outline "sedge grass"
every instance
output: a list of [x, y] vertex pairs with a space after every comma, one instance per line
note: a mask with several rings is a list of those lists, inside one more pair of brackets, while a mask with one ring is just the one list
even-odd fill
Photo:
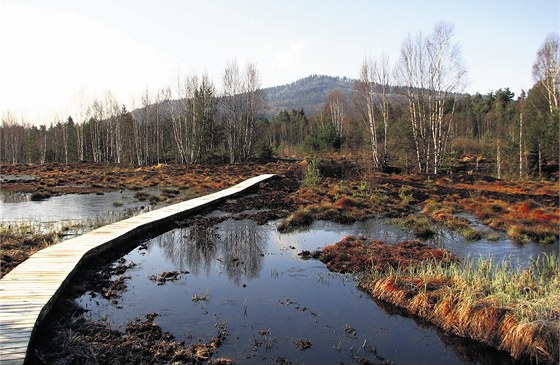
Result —
[[492, 258], [468, 258], [462, 261], [442, 262], [434, 260], [426, 260], [417, 265], [380, 270], [373, 267], [368, 274], [361, 276], [360, 286], [374, 297], [390, 302], [428, 320], [442, 328], [457, 335], [474, 339], [508, 352], [516, 359], [527, 359], [545, 363], [552, 362], [559, 357], [560, 325], [560, 266], [556, 254], [544, 254], [532, 260], [527, 267], [522, 267], [520, 263], [509, 258], [499, 261]]

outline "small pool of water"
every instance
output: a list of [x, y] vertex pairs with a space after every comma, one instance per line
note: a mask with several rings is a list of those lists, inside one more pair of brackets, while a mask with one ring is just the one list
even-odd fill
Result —
[[[377, 304], [368, 296], [357, 289], [352, 276], [330, 273], [320, 261], [303, 261], [296, 255], [302, 250], [314, 250], [336, 242], [349, 234], [365, 236], [390, 242], [397, 242], [412, 238], [411, 234], [376, 219], [348, 226], [325, 222], [315, 222], [308, 230], [287, 234], [278, 234], [275, 222], [260, 226], [249, 220], [228, 220], [209, 228], [193, 227], [177, 228], [147, 241], [124, 256], [125, 260], [138, 264], [125, 273], [127, 289], [116, 304], [87, 292], [76, 301], [89, 311], [84, 316], [97, 320], [104, 318], [115, 328], [123, 330], [127, 322], [150, 313], [159, 313], [155, 321], [181, 341], [188, 344], [199, 339], [206, 341], [218, 334], [215, 325], [218, 321], [227, 327], [228, 336], [216, 355], [234, 359], [236, 363], [260, 364], [273, 362], [281, 358], [296, 363], [358, 363], [362, 358], [378, 364], [383, 359], [399, 364], [434, 364], [507, 363], [511, 360], [502, 353], [468, 342], [447, 336], [430, 326], [423, 325], [408, 317], [399, 315]], [[503, 256], [502, 251], [525, 260], [543, 250], [543, 246], [534, 245], [514, 246], [510, 243], [499, 242], [451, 243], [449, 248], [461, 256], [478, 253]], [[160, 285], [148, 278], [168, 271], [189, 271], [177, 280]], [[300, 351], [293, 342], [299, 339], [310, 341], [311, 348]]]
[[559, 241], [549, 244], [541, 244], [533, 242], [525, 243], [517, 243], [508, 238], [506, 233], [494, 230], [485, 225], [469, 214], [463, 213], [456, 215], [469, 220], [473, 228], [495, 235], [497, 239], [489, 241], [486, 237], [479, 240], [469, 241], [459, 234], [455, 232], [445, 229], [441, 229], [434, 237], [429, 240], [434, 245], [445, 248], [462, 258], [470, 257], [475, 259], [479, 257], [493, 257], [498, 260], [509, 259], [513, 265], [527, 266], [531, 258], [535, 258], [542, 253], [559, 253]]
[[23, 182], [36, 181], [36, 177], [32, 175], [28, 175], [22, 174], [18, 175], [10, 174], [0, 174], [0, 183], [13, 182]]
[[[118, 190], [101, 194], [68, 194], [57, 196], [53, 196], [45, 200], [39, 201], [31, 201], [31, 195], [27, 194], [2, 192], [0, 195], [0, 216], [3, 222], [9, 222], [25, 220], [36, 222], [56, 222], [66, 220], [71, 220], [101, 216], [105, 215], [110, 212], [123, 212], [130, 208], [137, 208], [150, 205], [148, 201], [140, 201], [134, 198], [135, 191], [129, 190]], [[159, 195], [159, 189], [149, 189], [147, 190], [151, 195]]]

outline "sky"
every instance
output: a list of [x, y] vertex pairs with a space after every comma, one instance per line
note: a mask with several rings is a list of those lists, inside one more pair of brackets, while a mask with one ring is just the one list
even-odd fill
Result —
[[538, 50], [549, 33], [559, 33], [560, 1], [556, 0], [393, 0], [237, 0], [233, 1], [203, 0], [90, 0], [0, 0], [0, 111], [3, 118], [9, 113], [20, 120], [36, 124], [49, 124], [69, 115], [75, 116], [95, 98], [104, 98], [108, 92], [129, 109], [140, 106], [140, 96], [147, 91], [152, 95], [162, 88], [176, 85], [178, 78], [207, 73], [219, 89], [223, 72], [228, 62], [236, 59], [242, 67], [247, 61], [257, 65], [263, 87], [287, 84], [313, 74], [357, 78], [364, 58], [374, 58], [385, 54], [393, 64], [398, 61], [401, 44], [409, 34], [429, 34], [436, 24], [443, 21], [455, 25], [454, 41], [460, 45], [467, 72], [466, 93], [484, 93], [508, 86], [516, 95], [534, 85], [531, 70]]

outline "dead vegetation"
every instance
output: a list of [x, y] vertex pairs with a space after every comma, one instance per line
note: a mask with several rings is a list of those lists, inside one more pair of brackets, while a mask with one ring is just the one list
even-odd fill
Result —
[[158, 286], [159, 285], [165, 285], [168, 281], [173, 282], [181, 278], [183, 274], [187, 274], [190, 272], [186, 271], [165, 271], [158, 275], [152, 275], [148, 276], [148, 279], [153, 282], [156, 282]]
[[[496, 238], [493, 230], [505, 232], [512, 240], [520, 243], [535, 242], [546, 244], [556, 242], [560, 235], [560, 185], [553, 181], [507, 181], [467, 175], [453, 175], [438, 177], [415, 175], [393, 175], [370, 172], [353, 167], [344, 161], [330, 161], [317, 164], [318, 172], [310, 168], [311, 163], [302, 163], [302, 186], [289, 198], [297, 208], [278, 228], [282, 233], [310, 225], [315, 220], [326, 220], [347, 224], [374, 217], [398, 218], [400, 224], [410, 227], [418, 238], [427, 238], [434, 234], [437, 225], [441, 225], [459, 233], [469, 242], [486, 237], [490, 239]], [[468, 219], [458, 216], [461, 212], [471, 214], [487, 226], [487, 231], [474, 227]], [[346, 175], [331, 165], [347, 166]], [[306, 184], [305, 174], [311, 174], [313, 184]]]
[[0, 226], [0, 278], [9, 272], [20, 263], [24, 261], [31, 255], [40, 250], [53, 244], [58, 243], [60, 238], [58, 233], [54, 232], [43, 232], [39, 231], [30, 225], [22, 224], [13, 224], [9, 225], [4, 225]]
[[199, 165], [162, 164], [158, 165], [137, 167], [133, 166], [97, 164], [93, 163], [28, 165], [8, 165], [2, 166], [2, 173], [9, 175], [27, 175], [34, 176], [34, 180], [23, 182], [14, 181], [3, 184], [2, 189], [8, 191], [33, 193], [41, 191], [48, 192], [52, 195], [75, 193], [95, 193], [120, 189], [141, 190], [150, 187], [159, 187], [165, 197], [173, 199], [178, 198], [184, 199], [184, 196], [199, 196], [220, 190], [236, 184], [250, 177], [264, 173], [273, 173], [284, 174], [296, 168], [293, 164], [279, 161], [263, 164], [253, 164], [211, 165], [207, 166]]
[[162, 330], [155, 320], [158, 315], [153, 313], [147, 315], [145, 320], [138, 318], [127, 323], [124, 332], [112, 329], [108, 323], [101, 321], [91, 321], [83, 318], [69, 326], [64, 327], [60, 326], [56, 328], [56, 336], [44, 340], [41, 344], [31, 355], [32, 362], [39, 364], [67, 364], [71, 363], [90, 364], [160, 364], [164, 363], [197, 364], [205, 362], [212, 364], [233, 364], [233, 360], [221, 357], [213, 359], [211, 358], [227, 337], [227, 331], [218, 328], [218, 334], [213, 338], [188, 345], [179, 341], [169, 333]]

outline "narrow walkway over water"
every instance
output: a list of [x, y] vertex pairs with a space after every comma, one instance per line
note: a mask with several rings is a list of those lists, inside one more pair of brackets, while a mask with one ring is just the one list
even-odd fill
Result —
[[274, 176], [270, 173], [251, 178], [239, 184], [224, 190], [208, 195], [169, 206], [130, 218], [92, 231], [80, 236], [46, 248], [36, 253], [14, 269], [0, 280], [0, 364], [24, 364], [28, 346], [35, 329], [47, 315], [55, 301], [71, 278], [80, 263], [89, 257], [106, 251], [137, 235], [160, 225], [236, 195]]

